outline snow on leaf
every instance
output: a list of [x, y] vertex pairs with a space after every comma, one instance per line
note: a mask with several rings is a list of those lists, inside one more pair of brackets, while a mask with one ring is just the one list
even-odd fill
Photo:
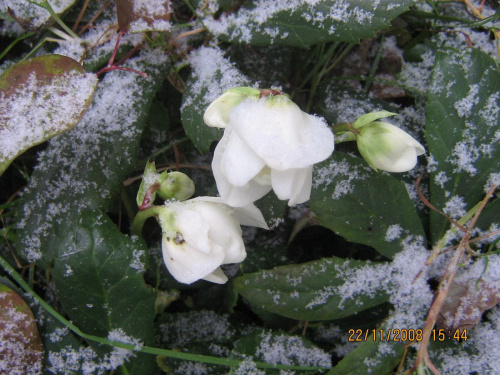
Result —
[[21, 297], [6, 285], [0, 284], [0, 372], [5, 373], [1, 370], [8, 370], [10, 374], [37, 374], [41, 373], [42, 362], [43, 358], [43, 350], [42, 343], [34, 317], [29, 307]]
[[182, 104], [181, 113], [182, 122], [186, 133], [199, 151], [202, 153], [208, 152], [213, 141], [219, 139], [222, 135], [222, 131], [216, 128], [207, 127], [203, 120], [203, 116], [204, 112], [209, 105], [213, 101], [225, 91], [233, 87], [250, 85], [249, 79], [242, 74], [229, 60], [224, 57], [223, 51], [218, 48], [206, 47], [202, 47], [190, 55], [190, 60], [193, 71], [188, 81]]
[[119, 27], [122, 32], [136, 33], [150, 31], [169, 31], [173, 28], [170, 19], [172, 6], [169, 0], [117, 0], [116, 4], [118, 21]]
[[[475, 49], [468, 49], [460, 51], [445, 49], [437, 54], [436, 61], [431, 78], [431, 88], [427, 103], [426, 132], [429, 154], [433, 161], [430, 179], [430, 196], [433, 204], [453, 217], [459, 217], [484, 197], [484, 188], [491, 176], [498, 172], [500, 154], [498, 109], [500, 108], [500, 97], [499, 93], [500, 75], [493, 60], [487, 55]], [[432, 241], [439, 240], [449, 226], [446, 219], [432, 210], [430, 217]]]
[[481, 319], [483, 313], [500, 303], [500, 288], [496, 285], [492, 285], [481, 280], [478, 284], [475, 278], [467, 281], [466, 283], [454, 281], [451, 286], [447, 298], [436, 323], [437, 329], [442, 328], [446, 330], [455, 331], [456, 329], [465, 330], [469, 329], [477, 325]]
[[78, 123], [90, 103], [97, 84], [97, 77], [93, 74], [87, 73], [79, 63], [67, 57], [56, 55], [46, 55], [18, 63], [6, 70], [0, 77], [0, 174], [5, 170], [15, 157], [32, 147], [45, 141], [53, 136], [71, 129]]
[[[42, 0], [8, 0], [0, 2], [0, 12], [8, 13], [14, 19], [25, 29], [35, 31], [48, 24], [51, 17], [49, 11], [40, 6], [45, 2]], [[77, 0], [50, 0], [49, 4], [56, 14], [62, 14], [72, 6]]]
[[223, 40], [235, 43], [245, 43], [263, 45], [276, 43], [304, 47], [322, 42], [335, 40], [358, 43], [360, 39], [371, 36], [374, 32], [387, 26], [391, 20], [408, 9], [414, 1], [408, 0], [396, 2], [389, 0], [368, 1], [354, 0], [330, 0], [326, 1], [310, 0], [255, 0], [236, 12], [225, 15], [216, 20], [212, 18], [203, 19], [204, 25], [214, 34]]

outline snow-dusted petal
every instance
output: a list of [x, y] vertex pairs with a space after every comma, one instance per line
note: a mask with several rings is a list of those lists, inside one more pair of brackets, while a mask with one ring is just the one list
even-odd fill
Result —
[[220, 150], [215, 152], [223, 153], [222, 154], [220, 165], [221, 171], [230, 183], [235, 186], [244, 186], [264, 168], [265, 162], [250, 148], [238, 137], [238, 135], [229, 128], [227, 128], [223, 136], [224, 142], [221, 140], [217, 146]]
[[311, 192], [312, 180], [312, 174], [313, 166], [297, 169], [291, 169], [283, 171], [277, 170], [272, 170], [271, 176], [272, 182], [272, 187], [279, 199], [284, 200], [289, 200], [288, 205], [291, 206], [305, 202], [309, 200]]
[[334, 146], [333, 134], [323, 119], [302, 112], [298, 106], [287, 98], [276, 97], [271, 100], [262, 99], [258, 100], [246, 100], [232, 110], [229, 123], [241, 139], [272, 169], [284, 170], [294, 168], [304, 168], [325, 159], [332, 153]]

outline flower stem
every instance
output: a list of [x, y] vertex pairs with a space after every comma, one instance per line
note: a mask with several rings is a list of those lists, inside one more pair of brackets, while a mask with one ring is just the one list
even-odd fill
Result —
[[[139, 352], [163, 356], [171, 358], [200, 362], [225, 366], [238, 366], [241, 362], [240, 360], [188, 353], [146, 346], [139, 346], [111, 340], [101, 337], [90, 335], [83, 332], [75, 325], [63, 317], [56, 311], [50, 305], [34, 292], [26, 282], [4, 258], [0, 256], [0, 266], [17, 282], [19, 286], [32, 296], [43, 308], [62, 324], [67, 327], [73, 332], [79, 336], [89, 341], [93, 341], [103, 344]], [[287, 370], [311, 371], [326, 370], [329, 368], [310, 366], [299, 366], [277, 365], [260, 362], [256, 362], [257, 368], [273, 368]]]
[[147, 219], [153, 216], [157, 216], [159, 214], [160, 210], [165, 208], [159, 206], [153, 206], [138, 212], [135, 217], [131, 226], [131, 231], [132, 235], [140, 236], [145, 222]]

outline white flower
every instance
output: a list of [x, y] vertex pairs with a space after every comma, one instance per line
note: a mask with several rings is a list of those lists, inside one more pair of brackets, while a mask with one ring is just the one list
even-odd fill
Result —
[[248, 206], [236, 209], [225, 205], [220, 198], [210, 197], [200, 197], [182, 202], [169, 202], [162, 210], [158, 217], [162, 230], [162, 250], [164, 261], [169, 271], [175, 279], [182, 283], [190, 284], [200, 279], [222, 284], [228, 280], [219, 265], [242, 262], [246, 256], [240, 224], [268, 228], [261, 213], [253, 204]]
[[[244, 206], [262, 197], [273, 189], [280, 200], [288, 200], [290, 206], [307, 201], [310, 197], [313, 165], [329, 157], [334, 147], [333, 134], [323, 119], [305, 113], [285, 95], [278, 95], [260, 98], [250, 96], [239, 104], [231, 108], [223, 137], [215, 150], [212, 168], [220, 195], [227, 204], [236, 207]], [[221, 125], [207, 122], [212, 127]]]
[[404, 172], [413, 169], [417, 162], [417, 156], [425, 153], [425, 148], [409, 134], [397, 127], [388, 123], [375, 121], [358, 128], [359, 133], [356, 138], [358, 149], [363, 158], [375, 169], [379, 169], [391, 172]]

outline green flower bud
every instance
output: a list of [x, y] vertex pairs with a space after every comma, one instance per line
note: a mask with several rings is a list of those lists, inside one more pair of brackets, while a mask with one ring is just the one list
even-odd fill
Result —
[[160, 175], [159, 183], [161, 184], [157, 190], [158, 195], [164, 200], [171, 199], [175, 199], [181, 201], [188, 199], [193, 195], [195, 190], [195, 186], [192, 180], [188, 176], [183, 173], [179, 172], [165, 172]]
[[397, 127], [388, 123], [375, 121], [361, 126], [356, 138], [358, 149], [363, 158], [369, 163], [372, 168], [384, 170], [390, 172], [404, 172], [413, 169], [417, 162], [417, 156], [425, 153], [425, 148], [409, 134]]

